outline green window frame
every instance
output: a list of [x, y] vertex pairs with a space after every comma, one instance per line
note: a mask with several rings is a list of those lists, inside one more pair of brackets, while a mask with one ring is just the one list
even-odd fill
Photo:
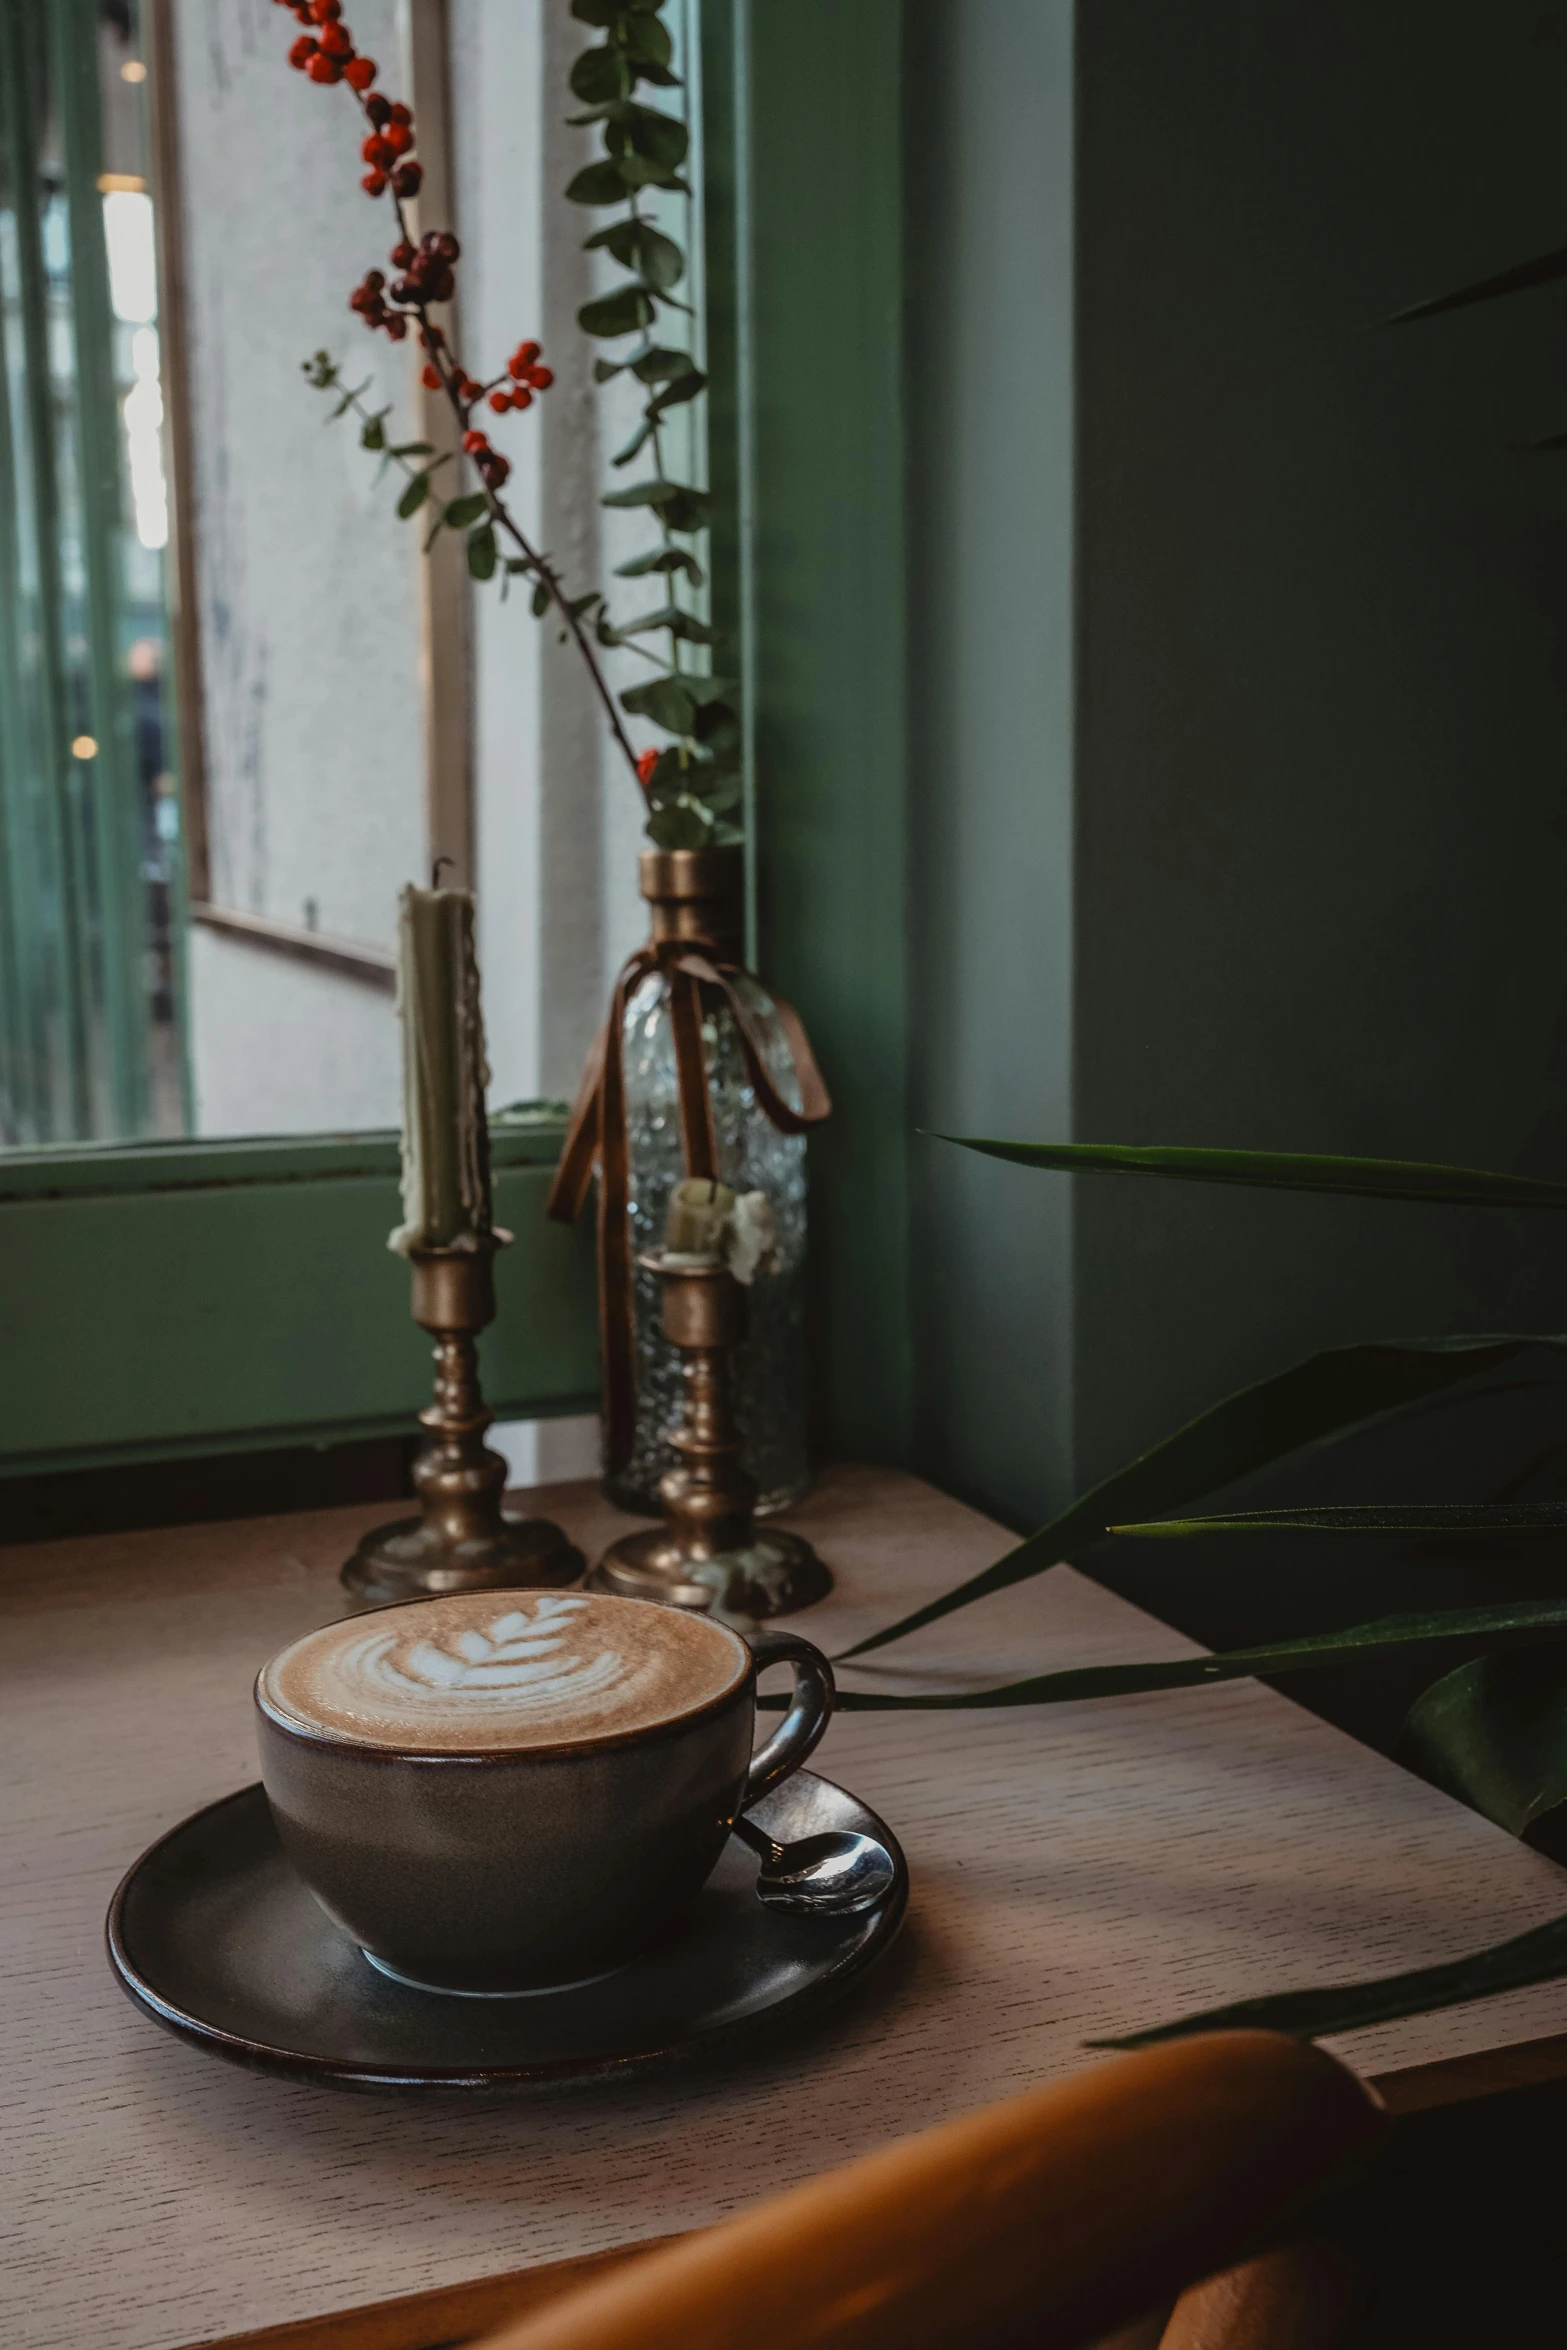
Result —
[[[714, 545], [714, 615], [739, 646], [752, 741], [757, 959], [804, 1014], [838, 1102], [834, 1119], [812, 1148], [813, 1259], [824, 1444], [839, 1455], [905, 1462], [912, 1453], [912, 1339], [909, 1272], [907, 860], [903, 438], [901, 0], [701, 1], [713, 483], [738, 523]], [[429, 1344], [409, 1320], [407, 1268], [384, 1247], [398, 1210], [396, 1138], [378, 1135], [92, 1145], [0, 1155], [0, 1476], [409, 1432], [429, 1393]], [[542, 1205], [564, 1133], [554, 1120], [496, 1125], [496, 1216], [517, 1238], [498, 1260], [499, 1317], [480, 1345], [486, 1392], [499, 1417], [547, 1417], [596, 1407], [597, 1352], [591, 1219], [570, 1230], [547, 1222]]]

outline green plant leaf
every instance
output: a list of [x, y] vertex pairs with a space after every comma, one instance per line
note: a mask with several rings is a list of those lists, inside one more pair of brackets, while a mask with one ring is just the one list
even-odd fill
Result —
[[620, 631], [623, 639], [659, 630], [667, 630], [681, 640], [710, 646], [720, 641], [719, 631], [670, 603], [636, 619]]
[[704, 584], [706, 575], [694, 556], [687, 549], [671, 547], [655, 549], [616, 567], [615, 577], [635, 578], [657, 573], [682, 572], [697, 588]]
[[678, 376], [691, 366], [690, 353], [673, 347], [655, 346], [629, 362], [631, 371], [646, 385], [671, 379]]
[[571, 0], [571, 15], [577, 20], [599, 28], [606, 28], [613, 25], [618, 17], [626, 13], [626, 0]]
[[382, 451], [386, 445], [383, 415], [373, 415], [365, 420], [361, 430], [360, 446], [367, 451]]
[[1313, 1505], [1115, 1524], [1106, 1529], [1114, 1535], [1183, 1538], [1195, 1535], [1301, 1533], [1338, 1536], [1358, 1534], [1385, 1536], [1469, 1535], [1494, 1536], [1507, 1533], [1557, 1531], [1567, 1528], [1567, 1504], [1547, 1501], [1532, 1503], [1478, 1503]]
[[428, 472], [417, 473], [407, 484], [397, 502], [397, 513], [402, 519], [410, 518], [425, 501], [430, 492], [430, 477]]
[[640, 63], [650, 65], [658, 69], [668, 69], [672, 55], [672, 40], [668, 30], [651, 10], [640, 10], [631, 16], [625, 28], [625, 40], [628, 51]]
[[628, 152], [618, 158], [617, 163], [628, 189], [633, 190], [648, 186], [656, 186], [690, 197], [692, 192], [689, 185], [677, 172], [650, 159]]
[[629, 714], [646, 716], [656, 724], [673, 733], [684, 735], [689, 729], [695, 714], [696, 704], [690, 690], [690, 680], [669, 675], [648, 680], [624, 691], [618, 696], [622, 706]]
[[535, 585], [530, 602], [532, 614], [537, 618], [543, 617], [549, 610], [552, 600], [550, 588], [541, 580]]
[[698, 710], [691, 730], [697, 740], [715, 752], [730, 751], [738, 748], [740, 740], [739, 713], [724, 700], [713, 700]]
[[487, 523], [472, 530], [468, 536], [466, 548], [467, 566], [470, 576], [479, 581], [486, 581], [492, 577], [496, 568], [498, 551], [493, 527]]
[[465, 494], [448, 503], [445, 512], [445, 521], [451, 527], [460, 529], [477, 520], [488, 511], [489, 502], [487, 494], [481, 490]]
[[1567, 1915], [1497, 1945], [1442, 1964], [1353, 1984], [1321, 1987], [1247, 1999], [1132, 2034], [1088, 2042], [1090, 2046], [1127, 2050], [1207, 2031], [1249, 2028], [1275, 2030], [1298, 2038], [1315, 2039], [1428, 2012], [1567, 1975]]
[[629, 462], [637, 455], [653, 436], [655, 429], [654, 421], [647, 415], [638, 426], [632, 437], [612, 459], [612, 464], [617, 467]]
[[1344, 1433], [1510, 1362], [1531, 1346], [1567, 1349], [1567, 1337], [1498, 1335], [1371, 1343], [1322, 1351], [1278, 1375], [1233, 1393], [1092, 1489], [988, 1569], [844, 1652], [846, 1658], [868, 1652], [986, 1596], [1034, 1576], [1106, 1534], [1110, 1525], [1165, 1514], [1183, 1502], [1213, 1491], [1304, 1447]]
[[625, 509], [647, 506], [665, 516], [677, 507], [704, 511], [712, 504], [708, 493], [658, 478], [653, 478], [605, 495], [599, 500], [603, 507]]
[[1385, 324], [1407, 323], [1461, 307], [1495, 299], [1567, 277], [1567, 246], [1452, 292], [1416, 303], [1392, 315]]
[[1430, 1686], [1412, 1706], [1403, 1726], [1401, 1749], [1430, 1780], [1516, 1836], [1567, 1800], [1567, 1657], [1554, 1650], [1504, 1652], [1470, 1661]]
[[1451, 1610], [1409, 1612], [1334, 1631], [1237, 1650], [1164, 1662], [1070, 1668], [975, 1692], [906, 1695], [838, 1689], [836, 1708], [849, 1711], [978, 1710], [1070, 1702], [1216, 1684], [1234, 1679], [1261, 1678], [1437, 1650], [1448, 1641], [1484, 1638], [1567, 1640], [1567, 1596]]
[[587, 104], [592, 105], [630, 97], [633, 76], [621, 52], [610, 43], [584, 50], [574, 61], [569, 74], [569, 86], [575, 96]]
[[585, 240], [584, 249], [605, 248], [625, 267], [635, 270], [651, 288], [664, 293], [670, 290], [684, 277], [685, 261], [680, 246], [643, 220], [633, 218], [617, 221]]
[[1567, 1185], [1502, 1173], [1421, 1163], [1303, 1154], [1199, 1149], [1183, 1147], [1029, 1143], [939, 1135], [977, 1153], [1036, 1168], [1075, 1173], [1096, 1172], [1449, 1205], [1567, 1210]]
[[635, 157], [667, 171], [675, 171], [685, 160], [691, 143], [685, 122], [660, 110], [632, 102], [606, 129], [606, 142], [610, 153], [622, 162]]
[[706, 389], [708, 378], [699, 370], [693, 368], [668, 383], [654, 395], [648, 409], [649, 419], [661, 417], [670, 407], [688, 402], [699, 396]]
[[567, 200], [592, 207], [600, 207], [623, 202], [631, 190], [631, 184], [615, 159], [605, 158], [586, 165], [575, 174], [565, 190]]
[[399, 459], [434, 454], [434, 445], [426, 441], [418, 440], [392, 446], [387, 452], [389, 456]]
[[596, 337], [611, 338], [639, 330], [650, 322], [654, 314], [652, 298], [639, 285], [629, 284], [583, 305], [577, 313], [578, 322], [585, 332]]
[[713, 828], [701, 810], [683, 800], [678, 803], [653, 811], [646, 828], [648, 836], [655, 846], [668, 849], [705, 847], [713, 840]]

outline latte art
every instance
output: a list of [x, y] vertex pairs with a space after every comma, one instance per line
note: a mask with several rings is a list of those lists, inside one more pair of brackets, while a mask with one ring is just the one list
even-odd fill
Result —
[[744, 1644], [722, 1627], [649, 1604], [576, 1593], [483, 1593], [413, 1603], [328, 1627], [295, 1643], [263, 1670], [258, 1690], [263, 1705], [286, 1725], [375, 1745], [448, 1751], [554, 1745], [642, 1729], [705, 1705], [740, 1683], [748, 1664]]

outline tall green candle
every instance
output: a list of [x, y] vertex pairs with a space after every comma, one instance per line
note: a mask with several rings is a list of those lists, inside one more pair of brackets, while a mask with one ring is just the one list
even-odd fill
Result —
[[390, 1237], [389, 1246], [403, 1253], [423, 1248], [475, 1249], [489, 1244], [493, 1230], [485, 1092], [488, 1080], [474, 932], [474, 900], [467, 890], [406, 887], [400, 895], [397, 998], [403, 1053], [402, 1224]]

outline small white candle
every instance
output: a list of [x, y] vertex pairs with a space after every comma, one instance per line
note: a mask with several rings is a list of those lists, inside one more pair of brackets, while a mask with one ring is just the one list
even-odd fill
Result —
[[485, 1094], [488, 1081], [471, 892], [454, 889], [406, 887], [400, 895], [397, 1000], [403, 1047], [402, 1222], [388, 1243], [402, 1254], [424, 1248], [475, 1249], [488, 1244], [493, 1230]]

